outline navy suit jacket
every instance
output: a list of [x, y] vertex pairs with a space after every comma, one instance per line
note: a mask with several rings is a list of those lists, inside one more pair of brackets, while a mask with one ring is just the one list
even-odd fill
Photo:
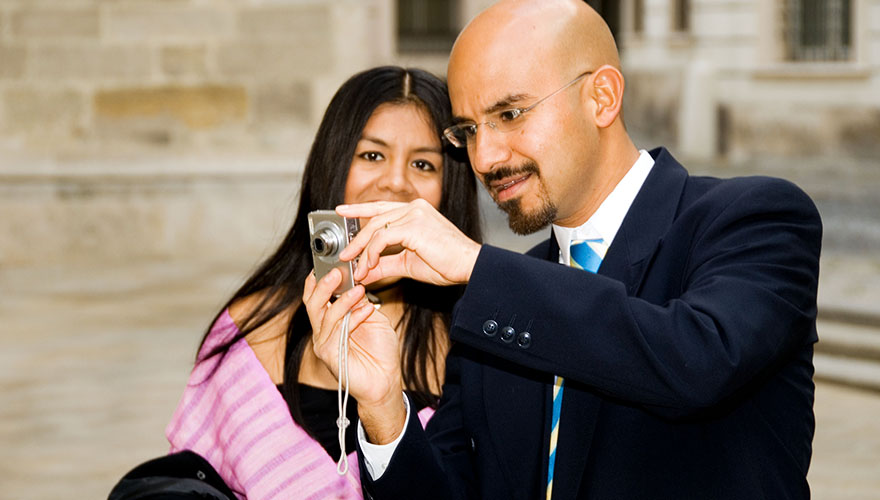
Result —
[[455, 308], [451, 336], [455, 343], [447, 362], [447, 378], [440, 407], [424, 432], [413, 414], [385, 474], [373, 482], [360, 461], [365, 495], [377, 499], [543, 499], [546, 477], [551, 387], [554, 373], [565, 377], [553, 499], [809, 499], [807, 477], [814, 426], [812, 367], [821, 225], [815, 206], [801, 190], [784, 180], [760, 177], [728, 179], [689, 176], [665, 149], [652, 150], [656, 162], [595, 275], [558, 264], [558, 248], [553, 237], [523, 255], [484, 245], [464, 295]]

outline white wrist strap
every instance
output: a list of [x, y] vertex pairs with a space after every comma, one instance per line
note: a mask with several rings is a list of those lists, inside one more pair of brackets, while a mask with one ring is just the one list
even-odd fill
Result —
[[[348, 344], [349, 336], [349, 323], [351, 312], [347, 312], [343, 320], [342, 329], [340, 336], [338, 351], [338, 361], [339, 367], [337, 395], [339, 416], [336, 422], [338, 429], [338, 438], [340, 449], [340, 457], [337, 463], [337, 473], [344, 476], [348, 470], [348, 462], [345, 443], [345, 432], [350, 423], [347, 417], [347, 407], [349, 396]], [[343, 390], [343, 378], [344, 380], [344, 393]]]

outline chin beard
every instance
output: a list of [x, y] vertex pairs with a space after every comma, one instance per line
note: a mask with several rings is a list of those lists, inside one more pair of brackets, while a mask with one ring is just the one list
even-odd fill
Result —
[[542, 204], [537, 210], [530, 213], [525, 213], [522, 208], [519, 198], [503, 202], [497, 205], [508, 214], [508, 223], [511, 230], [515, 233], [521, 235], [528, 235], [536, 232], [546, 227], [556, 219], [557, 211], [557, 207], [549, 200], [542, 197]]
[[541, 178], [540, 170], [535, 162], [529, 160], [517, 168], [502, 166], [484, 175], [482, 181], [488, 187], [491, 182], [524, 173], [532, 174], [540, 185], [541, 206], [535, 211], [531, 213], [524, 213], [519, 197], [501, 203], [492, 195], [500, 209], [508, 214], [508, 223], [511, 230], [515, 233], [521, 235], [531, 234], [545, 227], [554, 221], [557, 215], [557, 207], [549, 198]]

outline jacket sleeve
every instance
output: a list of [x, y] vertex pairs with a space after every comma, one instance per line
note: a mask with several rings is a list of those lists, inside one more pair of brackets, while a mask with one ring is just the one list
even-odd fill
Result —
[[361, 481], [366, 499], [384, 500], [389, 499], [410, 500], [414, 498], [433, 500], [460, 500], [476, 498], [473, 493], [474, 483], [470, 441], [463, 429], [460, 407], [459, 362], [453, 352], [447, 359], [446, 378], [439, 408], [424, 430], [415, 411], [411, 412], [405, 432], [384, 473], [379, 479], [374, 481], [365, 466], [362, 452], [358, 444], [358, 455]]
[[[456, 306], [451, 333], [452, 339], [514, 363], [578, 381], [600, 392], [643, 407], [664, 417], [683, 417], [707, 409], [766, 374], [814, 342], [821, 221], [810, 199], [790, 183], [771, 178], [739, 186], [684, 209], [652, 255], [640, 283], [628, 291], [626, 283], [598, 275], [484, 245], [464, 295]], [[609, 251], [623, 251], [615, 242]]]

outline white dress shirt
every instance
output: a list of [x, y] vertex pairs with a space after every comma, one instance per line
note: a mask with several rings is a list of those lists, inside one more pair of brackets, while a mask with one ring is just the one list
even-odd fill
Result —
[[[630, 207], [654, 164], [654, 160], [647, 151], [641, 150], [637, 160], [596, 211], [583, 225], [573, 228], [564, 227], [553, 224], [552, 228], [560, 249], [559, 262], [569, 266], [569, 247], [572, 239], [603, 238], [606, 245], [610, 246]], [[378, 480], [384, 473], [396, 448], [403, 436], [406, 426], [394, 441], [385, 445], [376, 445], [368, 442], [362, 425], [359, 419], [357, 434], [364, 457], [366, 469], [374, 480]], [[407, 423], [409, 419], [410, 406], [407, 399], [404, 395], [406, 406]]]
[[602, 238], [606, 246], [610, 246], [620, 227], [631, 205], [651, 170], [654, 164], [654, 160], [647, 151], [641, 150], [638, 159], [601, 204], [594, 214], [582, 225], [572, 228], [565, 227], [553, 224], [552, 229], [560, 250], [559, 263], [569, 266], [570, 258], [570, 244], [572, 240]]

